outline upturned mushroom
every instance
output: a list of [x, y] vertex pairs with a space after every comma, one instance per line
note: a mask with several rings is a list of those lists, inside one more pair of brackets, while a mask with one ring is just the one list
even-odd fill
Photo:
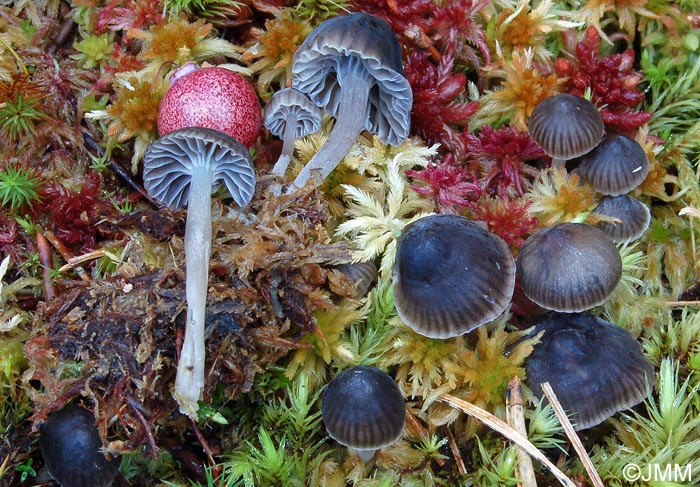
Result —
[[143, 178], [145, 187], [149, 195], [171, 208], [179, 208], [187, 205], [187, 215], [185, 235], [187, 316], [185, 336], [178, 365], [174, 394], [182, 412], [195, 419], [204, 386], [205, 345], [204, 341], [206, 300], [208, 284], [208, 272], [212, 238], [211, 215], [211, 195], [222, 181], [236, 203], [243, 208], [249, 203], [254, 193], [255, 177], [251, 158], [246, 148], [237, 140], [221, 132], [204, 128], [186, 128], [171, 132], [152, 143], [145, 154]]
[[39, 444], [41, 453], [50, 475], [61, 487], [105, 487], [110, 486], [118, 471], [121, 461], [121, 457], [102, 453], [103, 444], [96, 426], [94, 415], [88, 410], [80, 406], [72, 404], [50, 414], [47, 420], [40, 428]]
[[375, 367], [362, 365], [347, 369], [331, 380], [323, 394], [322, 417], [328, 434], [340, 444], [355, 449], [363, 460], [369, 461], [377, 450], [388, 446], [400, 438], [405, 422], [405, 408], [404, 399], [395, 381], [385, 372]]
[[293, 76], [292, 86], [305, 94], [318, 106], [336, 118], [336, 122], [326, 142], [305, 166], [292, 184], [297, 188], [303, 187], [310, 178], [317, 176], [322, 181], [336, 167], [355, 142], [362, 129], [378, 135], [379, 140], [386, 144], [399, 145], [408, 136], [410, 127], [410, 116], [413, 100], [412, 91], [403, 69], [401, 47], [389, 25], [377, 16], [364, 13], [353, 13], [326, 20], [312, 31], [295, 53], [292, 66]]
[[565, 410], [573, 414], [574, 428], [580, 430], [595, 426], [619, 411], [632, 407], [643, 400], [648, 390], [647, 385], [653, 385], [655, 381], [654, 369], [644, 356], [641, 346], [627, 330], [587, 313], [561, 314], [552, 312], [544, 316], [533, 329], [532, 336], [544, 332], [525, 363], [528, 384], [536, 395], [542, 396], [541, 384], [548, 381]]
[[265, 108], [263, 120], [264, 125], [272, 134], [282, 138], [283, 144], [281, 153], [272, 170], [272, 174], [284, 175], [293, 154], [295, 140], [320, 130], [322, 122], [322, 112], [309, 98], [299, 91], [292, 88], [285, 88], [275, 93]]

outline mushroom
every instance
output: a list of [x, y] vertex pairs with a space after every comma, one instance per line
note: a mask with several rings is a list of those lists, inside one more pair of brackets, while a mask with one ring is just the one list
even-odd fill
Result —
[[103, 452], [103, 444], [95, 424], [96, 420], [93, 414], [85, 408], [73, 404], [51, 413], [46, 421], [40, 428], [39, 444], [41, 453], [50, 475], [61, 487], [105, 487], [110, 486], [118, 471], [121, 461], [121, 457], [110, 455], [108, 459]]
[[479, 223], [457, 215], [437, 214], [424, 217], [406, 226], [398, 240], [393, 277], [393, 293], [396, 309], [402, 320], [417, 333], [432, 338], [449, 338], [464, 334], [499, 317], [506, 309], [513, 295], [515, 283], [515, 263], [508, 246], [502, 239], [491, 233]]
[[617, 287], [622, 275], [622, 263], [620, 253], [611, 238], [600, 230], [590, 225], [577, 223], [562, 223], [538, 230], [526, 240], [518, 256], [517, 263], [517, 277], [526, 296], [541, 307], [552, 310], [564, 312], [574, 312], [586, 310], [603, 303]]
[[320, 130], [322, 122], [322, 114], [320, 110], [309, 98], [299, 91], [292, 88], [285, 88], [275, 93], [265, 108], [263, 122], [265, 127], [273, 134], [283, 139], [283, 145], [280, 157], [272, 169], [272, 174], [284, 175], [294, 151], [294, 140]]
[[606, 196], [601, 199], [594, 213], [607, 217], [611, 217], [619, 220], [619, 223], [604, 221], [599, 222], [596, 226], [611, 237], [616, 242], [623, 242], [635, 240], [641, 237], [649, 226], [651, 218], [651, 214], [649, 208], [644, 204], [638, 200], [626, 194], [615, 196]]
[[204, 342], [205, 313], [212, 234], [211, 219], [211, 194], [222, 181], [236, 203], [243, 208], [251, 201], [255, 185], [255, 176], [251, 158], [247, 150], [240, 142], [224, 133], [205, 128], [184, 128], [169, 133], [152, 143], [145, 154], [143, 175], [144, 185], [149, 195], [172, 208], [188, 207], [185, 234], [187, 315], [185, 336], [179, 361], [174, 394], [182, 412], [195, 419], [204, 384], [205, 347]]
[[198, 68], [192, 63], [186, 63], [171, 76], [171, 84], [162, 99], [160, 104], [157, 123], [160, 136], [181, 128], [202, 127], [221, 131], [236, 139], [247, 147], [252, 146], [259, 135], [261, 124], [261, 110], [254, 87], [239, 74], [228, 69], [217, 67]]
[[366, 295], [377, 280], [378, 270], [374, 262], [369, 261], [367, 262], [347, 263], [335, 265], [334, 269], [342, 273], [352, 282], [355, 292], [354, 297], [359, 299]]
[[323, 394], [322, 417], [329, 436], [342, 445], [355, 449], [364, 461], [369, 461], [377, 450], [393, 444], [400, 438], [405, 422], [405, 408], [404, 399], [395, 381], [387, 374], [376, 367], [360, 365], [347, 369], [331, 380]]
[[297, 188], [302, 188], [316, 171], [320, 180], [325, 179], [350, 149], [363, 129], [375, 134], [384, 144], [399, 145], [409, 134], [413, 95], [402, 65], [401, 46], [388, 24], [377, 16], [364, 13], [353, 13], [326, 20], [312, 31], [294, 54], [292, 67], [293, 75], [292, 86], [305, 94], [317, 105], [336, 118], [336, 122], [326, 142], [299, 173], [293, 184]]
[[581, 158], [578, 169], [580, 174], [588, 181], [593, 189], [600, 193], [613, 196], [626, 193], [633, 190], [645, 180], [650, 170], [650, 164], [646, 153], [639, 143], [633, 139], [620, 134], [607, 134], [597, 147]]
[[647, 393], [647, 386], [652, 386], [656, 380], [653, 367], [646, 359], [639, 344], [627, 330], [587, 313], [566, 314], [553, 312], [546, 315], [534, 327], [532, 335], [544, 332], [525, 364], [528, 385], [536, 395], [542, 397], [541, 384], [548, 381], [565, 410], [573, 414], [574, 428], [580, 430], [597, 425], [617, 412], [631, 407], [642, 401]]
[[528, 123], [528, 129], [531, 137], [547, 154], [553, 158], [552, 165], [556, 167], [563, 167], [567, 160], [586, 154], [599, 144], [604, 132], [604, 125], [599, 112], [593, 103], [583, 98], [569, 94], [558, 94], [545, 99], [535, 107]]

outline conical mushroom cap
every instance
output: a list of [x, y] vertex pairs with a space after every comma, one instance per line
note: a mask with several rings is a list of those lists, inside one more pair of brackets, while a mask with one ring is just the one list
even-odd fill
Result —
[[389, 25], [379, 17], [364, 13], [351, 13], [326, 20], [312, 31], [294, 54], [292, 86], [307, 95], [315, 104], [334, 116], [338, 113], [341, 91], [336, 73], [344, 70], [340, 65], [346, 65], [351, 56], [359, 60], [358, 67], [364, 69], [374, 81], [375, 87], [371, 90], [368, 102], [368, 116], [363, 128], [376, 135], [384, 143], [398, 145], [408, 136], [410, 127], [410, 116], [413, 100], [412, 91], [403, 69], [401, 47]]
[[650, 225], [651, 215], [649, 208], [644, 204], [638, 200], [628, 195], [624, 194], [616, 196], [607, 196], [603, 197], [594, 212], [604, 216], [618, 218], [620, 223], [601, 222], [596, 225], [599, 228], [616, 242], [622, 242], [639, 239]]
[[536, 395], [543, 396], [540, 384], [548, 381], [565, 410], [573, 414], [573, 422], [576, 430], [588, 428], [600, 423], [617, 412], [632, 407], [643, 400], [647, 391], [647, 383], [652, 386], [655, 381], [654, 369], [645, 358], [640, 345], [629, 332], [622, 328], [586, 313], [549, 313], [535, 327], [533, 335], [544, 331], [541, 341], [526, 360], [527, 383]]
[[515, 282], [515, 269], [513, 257], [506, 243], [479, 224], [461, 216], [440, 214], [425, 217], [406, 226], [398, 242], [393, 278], [393, 294], [397, 311], [402, 320], [419, 334], [433, 338], [450, 338], [466, 333], [499, 317], [506, 309], [513, 294]]
[[340, 444], [353, 448], [365, 450], [382, 448], [395, 442], [401, 435], [405, 422], [405, 408], [404, 399], [395, 381], [387, 374], [378, 368], [369, 366], [356, 366], [342, 372], [329, 383], [323, 395], [322, 417], [329, 435]]
[[265, 107], [264, 114], [264, 126], [273, 134], [279, 137], [283, 136], [286, 127], [288, 114], [292, 114], [296, 121], [294, 138], [300, 138], [320, 130], [322, 123], [322, 114], [320, 110], [309, 98], [299, 91], [293, 88], [286, 88], [276, 92]]
[[627, 193], [641, 184], [646, 178], [650, 169], [650, 164], [644, 149], [635, 140], [620, 134], [607, 134], [596, 148], [581, 158], [580, 164], [578, 169], [580, 173], [590, 184], [593, 189], [605, 195], [617, 195]]
[[44, 460], [51, 476], [63, 487], [107, 487], [111, 484], [119, 469], [121, 458], [111, 458], [109, 461], [101, 451], [103, 445], [95, 424], [95, 418], [91, 412], [76, 405], [68, 405], [62, 409], [51, 413], [41, 429], [39, 443]]
[[253, 195], [256, 181], [252, 160], [248, 151], [240, 142], [224, 133], [207, 128], [195, 127], [172, 131], [153, 142], [148, 148], [144, 157], [143, 179], [145, 188], [149, 195], [171, 208], [183, 207], [188, 203], [192, 169], [207, 164], [213, 172], [212, 193], [222, 181], [236, 203], [243, 208], [249, 203]]
[[567, 160], [586, 154], [600, 143], [604, 130], [604, 125], [601, 117], [595, 105], [586, 99], [570, 94], [557, 94], [542, 101], [534, 109], [528, 124], [528, 128], [531, 138], [550, 156], [559, 159]]
[[562, 223], [538, 230], [527, 239], [518, 256], [517, 263], [517, 275], [526, 296], [537, 304], [547, 309], [564, 312], [582, 311], [603, 303], [617, 287], [622, 275], [622, 265], [620, 253], [611, 238], [600, 230], [590, 225], [574, 223]]

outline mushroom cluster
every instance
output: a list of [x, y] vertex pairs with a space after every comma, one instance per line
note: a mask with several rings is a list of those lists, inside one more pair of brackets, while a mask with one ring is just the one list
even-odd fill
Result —
[[[604, 132], [604, 124], [596, 106], [586, 99], [569, 94], [558, 94], [544, 100], [536, 106], [528, 123], [528, 128], [531, 138], [553, 159], [552, 166], [562, 168], [567, 160], [575, 159], [578, 164], [577, 170], [596, 192], [606, 196], [615, 197], [627, 194], [643, 183], [650, 171], [650, 165], [647, 155], [639, 143], [624, 135]], [[642, 203], [629, 196], [616, 200], [605, 199], [596, 210], [597, 214], [603, 217], [605, 221], [598, 227], [618, 242], [623, 242], [640, 238], [648, 227], [650, 216], [648, 208]]]
[[399, 145], [408, 137], [410, 126], [410, 116], [413, 100], [412, 91], [403, 68], [401, 46], [388, 23], [375, 15], [363, 13], [351, 13], [326, 20], [312, 31], [294, 54], [292, 69], [293, 74], [292, 87], [307, 96], [319, 107], [336, 119], [327, 141], [304, 167], [293, 182], [294, 187], [301, 188], [312, 178], [325, 179], [347, 153], [363, 130], [376, 134], [384, 144]]

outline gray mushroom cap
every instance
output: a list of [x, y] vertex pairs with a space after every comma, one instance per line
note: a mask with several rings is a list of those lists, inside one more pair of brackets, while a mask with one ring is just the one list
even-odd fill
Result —
[[161, 137], [151, 144], [145, 153], [143, 177], [144, 186], [149, 195], [171, 208], [181, 208], [188, 204], [192, 168], [210, 164], [213, 172], [212, 185], [212, 193], [222, 181], [236, 203], [243, 208], [252, 200], [256, 181], [252, 160], [248, 151], [240, 142], [224, 133], [207, 128], [195, 127], [176, 130]]
[[328, 433], [332, 438], [342, 445], [357, 449], [366, 450], [383, 448], [397, 441], [401, 436], [405, 422], [405, 403], [399, 387], [389, 375], [376, 367], [360, 365], [347, 369], [332, 379], [324, 391], [322, 403], [322, 417]]
[[596, 213], [605, 216], [620, 219], [619, 223], [608, 222], [604, 221], [598, 223], [596, 226], [611, 237], [616, 242], [623, 242], [637, 239], [641, 237], [650, 225], [651, 215], [649, 208], [643, 203], [636, 199], [626, 194], [614, 196], [607, 196], [603, 197], [595, 210]]
[[532, 335], [544, 332], [532, 353], [525, 362], [528, 385], [537, 396], [543, 396], [540, 383], [549, 382], [557, 397], [566, 411], [573, 414], [574, 428], [579, 430], [595, 426], [619, 411], [632, 407], [642, 401], [647, 393], [647, 384], [653, 385], [656, 379], [652, 365], [646, 360], [640, 344], [627, 330], [587, 313], [564, 314], [560, 313], [548, 313], [534, 327]]
[[102, 452], [103, 444], [95, 424], [95, 417], [90, 411], [77, 405], [71, 404], [50, 414], [46, 422], [42, 425], [39, 446], [50, 475], [63, 487], [107, 487], [111, 484], [119, 469], [122, 457], [112, 457], [108, 459]]
[[644, 149], [635, 140], [620, 134], [607, 134], [597, 147], [581, 158], [580, 164], [578, 169], [580, 173], [590, 184], [593, 189], [605, 195], [617, 195], [629, 192], [644, 182], [650, 170], [650, 164]]
[[287, 122], [287, 116], [292, 115], [296, 119], [296, 123], [294, 135], [295, 138], [300, 138], [320, 130], [322, 122], [322, 114], [319, 108], [305, 95], [299, 91], [293, 88], [285, 88], [275, 93], [266, 106], [264, 112], [264, 126], [273, 134], [279, 137], [283, 137]]
[[604, 126], [601, 116], [593, 103], [583, 98], [569, 94], [558, 94], [545, 99], [535, 107], [528, 124], [528, 129], [531, 137], [550, 156], [557, 159], [568, 160], [586, 154], [599, 144], [604, 132]]
[[552, 310], [564, 312], [576, 312], [585, 310], [601, 304], [611, 295], [621, 280], [622, 272], [622, 263], [620, 253], [610, 237], [594, 226], [577, 223], [561, 223], [535, 231], [525, 242], [517, 258], [517, 277], [526, 296], [541, 307]]
[[479, 223], [457, 215], [437, 214], [424, 217], [406, 226], [397, 244], [396, 261], [393, 272], [393, 296], [397, 311], [403, 322], [419, 334], [432, 338], [450, 338], [464, 334], [496, 319], [504, 313], [512, 298], [515, 284], [515, 261], [505, 241], [490, 232]]
[[[312, 31], [295, 53], [293, 60], [293, 87], [309, 96], [314, 103], [335, 117], [339, 107], [341, 92], [338, 74], [346, 72], [348, 68], [366, 70], [374, 81], [375, 86], [371, 90], [368, 102], [368, 117], [364, 124], [365, 129], [377, 135], [382, 142], [397, 146], [408, 136], [410, 128], [410, 116], [413, 100], [413, 95], [402, 65], [401, 47], [389, 25], [381, 18], [365, 13], [353, 13], [326, 20]], [[356, 58], [358, 62], [350, 63], [348, 58]], [[351, 71], [347, 76], [353, 76]]]

